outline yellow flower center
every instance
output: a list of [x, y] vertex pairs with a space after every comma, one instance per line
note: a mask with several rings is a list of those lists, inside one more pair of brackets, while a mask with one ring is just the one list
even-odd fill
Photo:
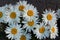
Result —
[[28, 24], [29, 26], [33, 26], [34, 25], [34, 21], [29, 21]]
[[40, 33], [44, 33], [45, 32], [45, 28], [43, 27], [42, 26], [39, 30]]
[[10, 18], [15, 19], [16, 17], [16, 13], [15, 12], [11, 12], [10, 17]]
[[24, 11], [24, 8], [26, 8], [22, 5], [20, 5], [19, 8], [20, 11]]
[[33, 16], [34, 15], [33, 10], [28, 10], [27, 15], [29, 16]]
[[52, 20], [52, 15], [50, 14], [48, 14], [47, 17], [48, 20]]
[[55, 28], [53, 26], [51, 30], [53, 33], [55, 32]]
[[17, 29], [16, 28], [12, 28], [11, 31], [11, 32], [13, 35], [17, 34]]
[[26, 40], [26, 38], [23, 34], [20, 39], [21, 40]]
[[0, 18], [4, 15], [2, 14], [4, 13], [0, 12]]

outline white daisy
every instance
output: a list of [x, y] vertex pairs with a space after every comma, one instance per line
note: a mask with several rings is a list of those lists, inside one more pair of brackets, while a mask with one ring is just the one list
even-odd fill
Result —
[[17, 39], [14, 40], [30, 40], [31, 38], [31, 34], [27, 33], [23, 33], [23, 34], [18, 36]]
[[46, 23], [47, 25], [47, 23], [51, 24], [52, 22], [56, 23], [57, 18], [55, 17], [57, 17], [55, 11], [50, 10], [46, 10], [42, 13], [45, 13], [41, 15], [43, 15], [43, 18], [42, 18]]
[[7, 3], [4, 7], [5, 12], [6, 11], [10, 11], [10, 9], [11, 3], [9, 6]]
[[4, 22], [4, 19], [6, 15], [5, 14], [6, 10], [5, 12], [4, 7], [0, 7], [0, 22]]
[[27, 5], [27, 1], [19, 1], [16, 6], [16, 11], [17, 9], [20, 13], [22, 17], [22, 14], [23, 16], [24, 10], [28, 4]]
[[10, 5], [9, 6], [9, 11], [7, 11], [5, 12], [6, 16], [5, 18], [5, 22], [12, 23], [20, 23], [20, 17], [19, 19], [20, 15], [19, 13], [14, 6]]
[[60, 18], [60, 9], [58, 9], [56, 13], [57, 13], [57, 17]]
[[28, 5], [24, 10], [24, 12], [23, 17], [24, 17], [29, 20], [35, 18], [33, 17], [38, 17], [38, 12], [36, 6], [35, 8], [32, 4], [30, 5], [29, 3]]
[[8, 25], [10, 26], [6, 28], [5, 33], [9, 35], [7, 35], [8, 39], [12, 38], [10, 39], [16, 39], [17, 37], [18, 36], [22, 34], [23, 32], [22, 28], [19, 27], [22, 25], [15, 24], [17, 25], [14, 24], [10, 24], [12, 25]]
[[58, 31], [57, 24], [50, 23], [52, 24], [49, 26], [51, 26], [50, 31], [50, 37], [51, 39], [55, 39], [56, 37], [57, 35], [58, 37]]
[[38, 25], [34, 31], [33, 31], [35, 35], [36, 33], [37, 38], [42, 39], [48, 37], [49, 37], [49, 32], [47, 26], [46, 27], [44, 23], [40, 23], [40, 25]]
[[23, 28], [26, 28], [26, 32], [27, 31], [31, 32], [32, 29], [32, 32], [35, 26], [37, 27], [38, 20], [37, 19], [37, 18], [32, 19], [34, 20], [25, 20], [21, 22], [24, 23]]

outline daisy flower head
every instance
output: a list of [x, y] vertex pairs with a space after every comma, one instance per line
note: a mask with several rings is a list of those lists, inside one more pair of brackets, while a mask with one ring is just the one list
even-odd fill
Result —
[[31, 29], [33, 31], [36, 25], [37, 27], [38, 23], [37, 25], [38, 21], [37, 18], [32, 19], [34, 20], [26, 20], [22, 21], [23, 25], [24, 23], [23, 28], [26, 28], [26, 31], [31, 32]]
[[19, 1], [16, 6], [16, 10], [18, 10], [19, 11], [22, 16], [24, 12], [24, 10], [28, 4], [27, 5], [27, 1]]
[[28, 5], [24, 10], [23, 18], [30, 19], [28, 20], [35, 18], [33, 17], [38, 17], [38, 13], [37, 8], [32, 5], [33, 4], [28, 4]]
[[12, 23], [20, 23], [20, 17], [19, 19], [20, 15], [19, 13], [14, 6], [10, 5], [9, 4], [10, 8], [9, 6], [10, 10], [11, 11], [7, 11], [6, 10], [5, 15], [6, 13], [5, 22]]
[[42, 22], [41, 24], [40, 22], [40, 26], [39, 24], [36, 29], [32, 32], [34, 32], [35, 35], [36, 33], [36, 37], [40, 39], [46, 38], [47, 37], [48, 39], [49, 35], [49, 32], [47, 26]]
[[4, 22], [5, 14], [6, 16], [5, 12], [4, 7], [0, 7], [0, 22]]
[[5, 33], [9, 35], [5, 36], [9, 38], [7, 39], [15, 39], [20, 35], [23, 33], [22, 27], [21, 29], [20, 26], [22, 25], [15, 24], [17, 25], [13, 24], [10, 24], [12, 25], [8, 25], [10, 26], [6, 28]]
[[4, 7], [5, 12], [6, 11], [10, 11], [10, 7], [13, 5], [9, 4], [11, 5], [6, 4]]
[[31, 38], [31, 34], [29, 33], [23, 32], [25, 33], [23, 33], [17, 37], [18, 38], [14, 40], [30, 40]]
[[48, 10], [47, 9], [42, 13], [45, 13], [41, 15], [43, 15], [43, 18], [42, 18], [46, 23], [47, 25], [47, 23], [50, 24], [53, 22], [56, 23], [57, 18], [55, 17], [57, 17], [55, 11], [50, 10], [52, 9]]
[[60, 9], [57, 10], [57, 14], [58, 16], [56, 17], [60, 18]]
[[57, 24], [50, 23], [52, 24], [49, 26], [51, 26], [50, 31], [50, 37], [51, 39], [55, 39], [56, 37], [57, 35], [58, 37], [58, 31]]

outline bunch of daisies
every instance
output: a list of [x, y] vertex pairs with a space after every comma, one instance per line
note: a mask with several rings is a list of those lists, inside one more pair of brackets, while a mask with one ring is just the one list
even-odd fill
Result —
[[[11, 39], [11, 40], [15, 39], [15, 40], [30, 40], [31, 39], [31, 34], [30, 33], [32, 30], [36, 37], [39, 39], [45, 39], [50, 37], [51, 39], [55, 39], [57, 35], [58, 36], [58, 28], [57, 28], [57, 14], [55, 13], [56, 12], [50, 9], [48, 10], [47, 9], [45, 11], [44, 10], [42, 16], [44, 17], [42, 18], [42, 22], [39, 22], [39, 15], [38, 14], [39, 12], [37, 11], [37, 8], [33, 6], [32, 4], [28, 4], [27, 1], [20, 1], [17, 4], [13, 6], [13, 5], [9, 4], [9, 5], [6, 5], [4, 7], [0, 7], [0, 22], [3, 22], [3, 23], [8, 23], [9, 26], [7, 26], [7, 28], [6, 28], [5, 32], [7, 35], [6, 37], [8, 37], [8, 39]], [[21, 18], [23, 18], [21, 19]], [[23, 20], [22, 20], [23, 19]], [[23, 25], [22, 25], [23, 24]]]

